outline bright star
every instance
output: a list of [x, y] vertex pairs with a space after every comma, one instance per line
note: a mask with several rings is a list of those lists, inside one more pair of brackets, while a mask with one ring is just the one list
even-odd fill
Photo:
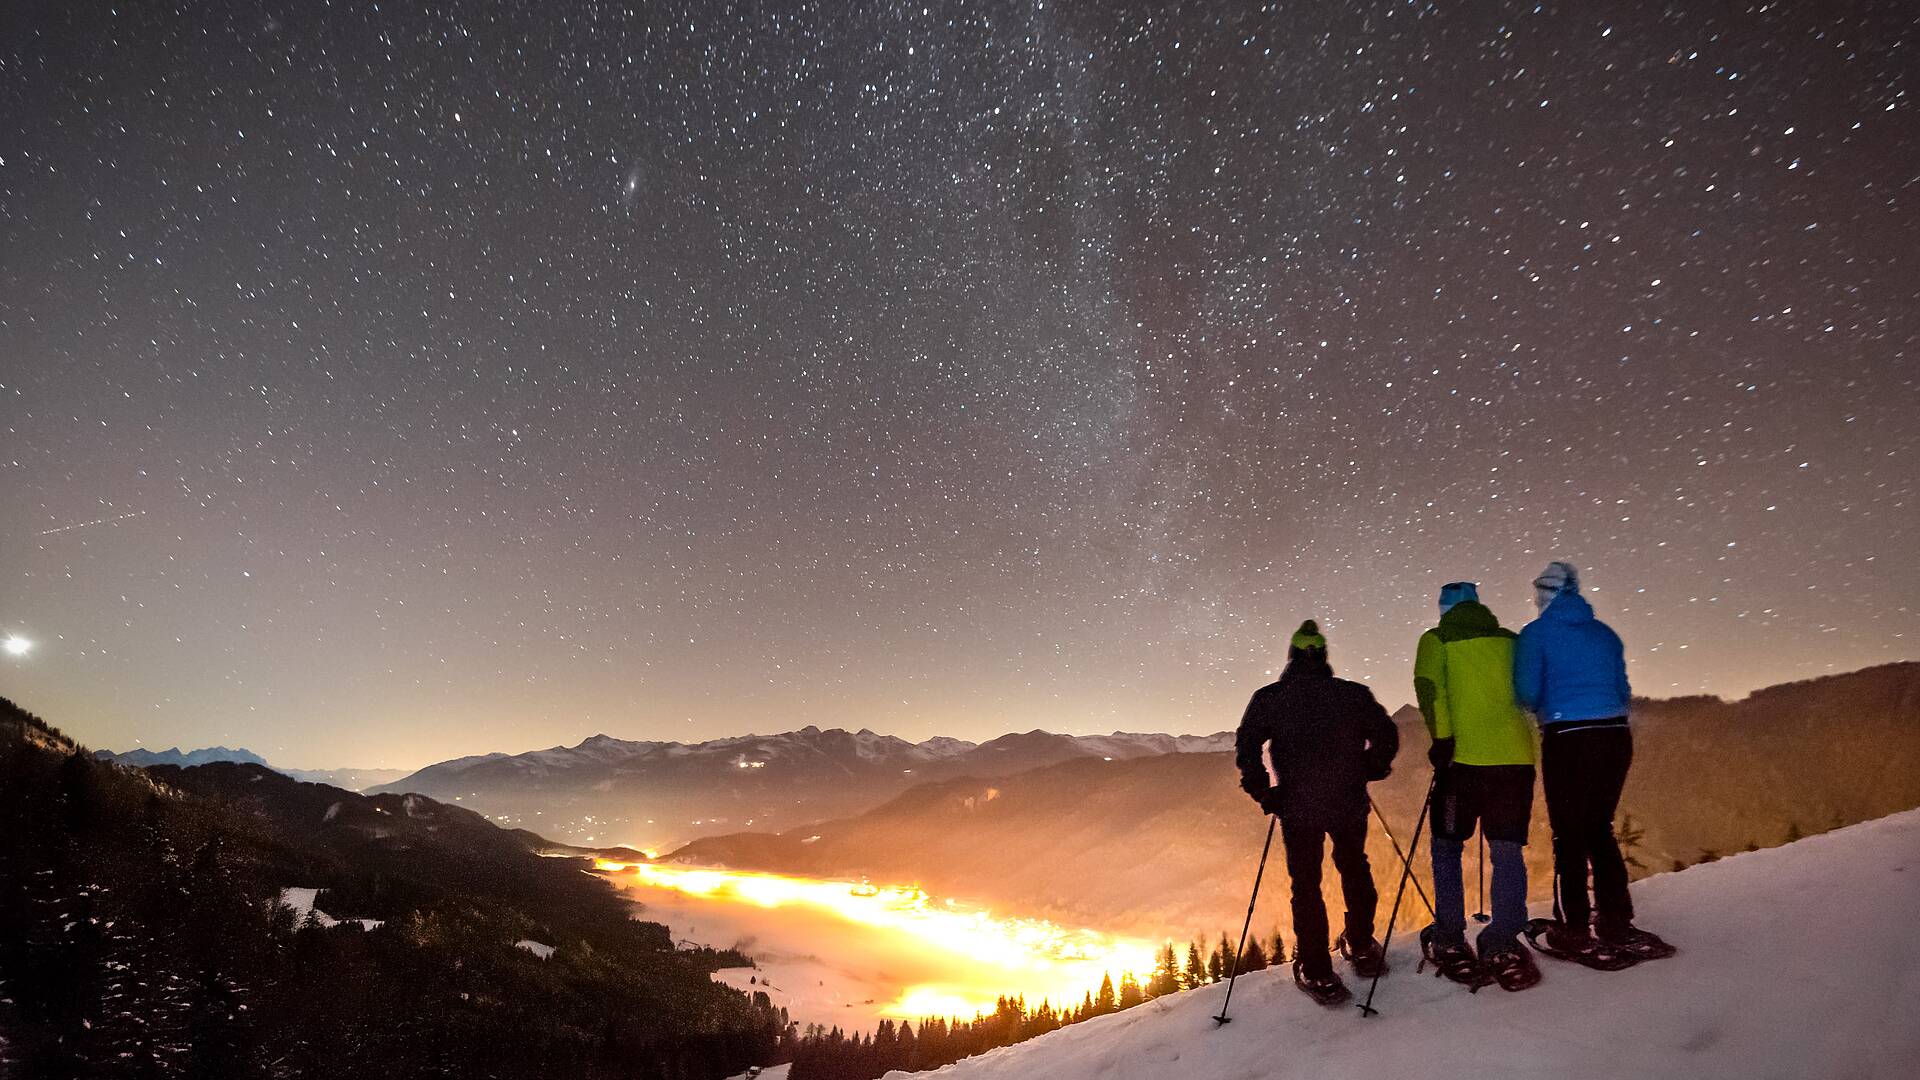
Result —
[[33, 641], [17, 635], [8, 635], [0, 645], [0, 649], [4, 649], [6, 654], [13, 657], [25, 656], [33, 647]]

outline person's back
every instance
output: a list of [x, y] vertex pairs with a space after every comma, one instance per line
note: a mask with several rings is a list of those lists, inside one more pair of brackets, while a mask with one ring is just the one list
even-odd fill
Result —
[[[1538, 972], [1517, 939], [1527, 920], [1524, 851], [1531, 816], [1535, 755], [1531, 725], [1515, 701], [1512, 670], [1515, 638], [1478, 599], [1476, 584], [1453, 581], [1440, 591], [1440, 624], [1423, 634], [1416, 649], [1415, 696], [1434, 742], [1428, 756], [1436, 769], [1431, 808], [1431, 845], [1435, 922], [1421, 933], [1423, 953], [1443, 975], [1477, 986], [1490, 977], [1512, 991], [1537, 982]], [[1460, 869], [1464, 843], [1478, 831], [1485, 838], [1493, 863], [1491, 920], [1476, 939], [1479, 956], [1465, 942], [1464, 885]]]
[[1347, 909], [1344, 931], [1333, 945], [1363, 977], [1385, 972], [1384, 953], [1372, 934], [1377, 898], [1365, 849], [1369, 803], [1365, 784], [1386, 777], [1398, 747], [1398, 733], [1390, 718], [1364, 685], [1334, 677], [1317, 623], [1308, 619], [1289, 642], [1287, 667], [1279, 680], [1254, 692], [1236, 735], [1236, 761], [1243, 789], [1270, 815], [1277, 816], [1291, 885], [1291, 908], [1296, 938], [1295, 980], [1302, 989], [1324, 1004], [1342, 1000], [1347, 990], [1333, 972], [1329, 952], [1327, 915], [1321, 893], [1322, 857], [1329, 838]]
[[1618, 963], [1622, 951], [1642, 958], [1669, 955], [1672, 949], [1656, 936], [1634, 926], [1628, 871], [1612, 826], [1632, 760], [1630, 693], [1622, 642], [1616, 633], [1597, 618], [1582, 593], [1577, 567], [1556, 559], [1533, 581], [1541, 614], [1523, 629], [1516, 647], [1513, 679], [1516, 699], [1538, 718], [1542, 734], [1542, 780], [1553, 834], [1556, 876], [1556, 923], [1544, 937], [1548, 950], [1598, 967]]
[[1326, 825], [1365, 816], [1368, 811], [1366, 784], [1383, 756], [1390, 762], [1393, 750], [1383, 745], [1383, 728], [1378, 719], [1385, 714], [1364, 685], [1335, 677], [1327, 667], [1312, 661], [1294, 661], [1278, 680], [1256, 692], [1242, 724], [1242, 744], [1273, 744], [1272, 765], [1281, 818]]
[[1514, 669], [1516, 699], [1536, 713], [1544, 730], [1564, 729], [1569, 724], [1611, 719], [1623, 723], [1628, 712], [1630, 694], [1622, 641], [1615, 632], [1595, 616], [1590, 603], [1575, 591], [1556, 595], [1537, 618], [1524, 627], [1517, 641]]
[[1454, 739], [1452, 761], [1466, 765], [1530, 765], [1534, 763], [1533, 740], [1527, 718], [1515, 700], [1513, 677], [1515, 633], [1500, 626], [1490, 609], [1474, 599], [1453, 604], [1419, 641], [1415, 667], [1415, 695], [1431, 735], [1436, 739]]

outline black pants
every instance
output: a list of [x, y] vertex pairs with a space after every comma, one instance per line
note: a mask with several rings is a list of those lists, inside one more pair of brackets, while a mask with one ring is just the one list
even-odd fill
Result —
[[[1543, 785], [1553, 839], [1558, 909], [1561, 919], [1572, 927], [1586, 927], [1595, 906], [1601, 919], [1630, 921], [1633, 914], [1626, 866], [1613, 831], [1613, 820], [1632, 758], [1632, 738], [1628, 727], [1597, 727], [1558, 733], [1548, 729], [1542, 740]], [[1594, 904], [1589, 903], [1587, 887], [1590, 866]]]
[[1365, 849], [1368, 819], [1363, 816], [1351, 822], [1328, 828], [1312, 824], [1295, 824], [1283, 820], [1281, 830], [1291, 888], [1291, 908], [1296, 944], [1296, 955], [1307, 975], [1326, 975], [1332, 971], [1328, 933], [1328, 919], [1322, 894], [1323, 837], [1332, 838], [1332, 857], [1341, 882], [1346, 908], [1345, 925], [1348, 936], [1355, 940], [1371, 940], [1378, 898]]
[[1477, 827], [1490, 840], [1503, 840], [1526, 845], [1532, 813], [1535, 773], [1532, 765], [1453, 765], [1437, 772], [1431, 812], [1431, 825], [1434, 837], [1464, 842], [1472, 838]]

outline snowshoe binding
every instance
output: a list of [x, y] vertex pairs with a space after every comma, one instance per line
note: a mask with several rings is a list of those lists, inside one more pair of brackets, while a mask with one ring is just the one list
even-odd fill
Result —
[[1447, 946], [1436, 945], [1433, 939], [1433, 927], [1429, 926], [1421, 931], [1419, 935], [1422, 958], [1418, 971], [1430, 964], [1434, 967], [1436, 977], [1442, 976], [1468, 987], [1473, 992], [1496, 981], [1493, 975], [1475, 955], [1472, 949], [1463, 942]]
[[1673, 956], [1678, 951], [1676, 947], [1650, 932], [1634, 926], [1629, 922], [1619, 922], [1601, 919], [1595, 922], [1595, 937], [1608, 946], [1631, 955], [1637, 961], [1660, 959]]
[[1521, 933], [1533, 949], [1546, 955], [1601, 971], [1617, 971], [1633, 966], [1641, 958], [1618, 946], [1578, 931], [1555, 919], [1531, 919]]
[[1344, 933], [1336, 940], [1336, 946], [1341, 956], [1351, 964], [1356, 975], [1363, 979], [1375, 979], [1383, 976], [1391, 969], [1379, 943], [1370, 936], [1357, 943]]
[[1329, 1007], [1340, 1005], [1350, 999], [1351, 993], [1338, 976], [1330, 971], [1324, 975], [1307, 975], [1299, 961], [1295, 961], [1293, 967], [1295, 984], [1318, 1004]]
[[1512, 992], [1522, 991], [1538, 984], [1542, 978], [1540, 972], [1527, 951], [1516, 944], [1512, 947], [1482, 956], [1481, 962], [1503, 989]]

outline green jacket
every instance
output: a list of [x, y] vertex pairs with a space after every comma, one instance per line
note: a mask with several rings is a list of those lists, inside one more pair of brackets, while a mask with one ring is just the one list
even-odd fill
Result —
[[1416, 698], [1431, 737], [1455, 739], [1454, 761], [1466, 765], [1534, 764], [1535, 754], [1531, 723], [1515, 701], [1513, 686], [1513, 657], [1516, 634], [1501, 627], [1492, 612], [1481, 603], [1470, 601], [1457, 604], [1443, 615], [1437, 627], [1424, 633], [1419, 641], [1414, 671]]

